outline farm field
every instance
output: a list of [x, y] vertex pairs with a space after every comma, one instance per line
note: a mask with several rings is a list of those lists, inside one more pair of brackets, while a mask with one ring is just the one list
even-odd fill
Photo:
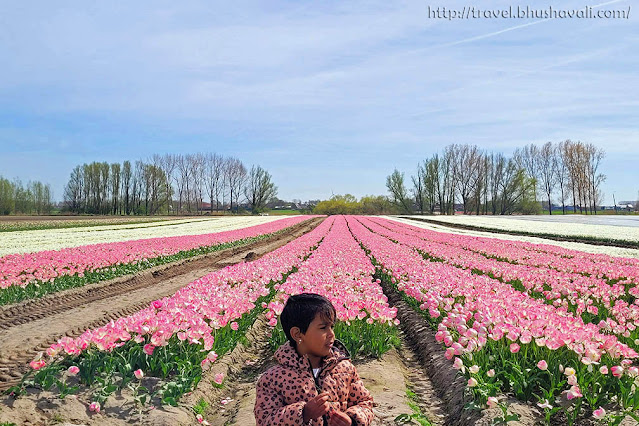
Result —
[[142, 217], [130, 216], [73, 216], [63, 215], [17, 216], [4, 216], [0, 217], [0, 232], [9, 232], [29, 230], [54, 229], [78, 227], [83, 227], [104, 225], [145, 223], [152, 222], [156, 222], [175, 219], [175, 217], [167, 216]]
[[598, 253], [621, 257], [630, 257], [639, 258], [639, 249], [620, 247], [607, 245], [591, 244], [584, 242], [552, 240], [538, 236], [512, 235], [500, 232], [496, 230], [492, 232], [488, 230], [483, 231], [479, 230], [465, 229], [450, 227], [446, 223], [426, 222], [405, 217], [395, 216], [381, 216], [387, 219], [429, 230], [463, 236], [471, 236], [500, 239], [501, 240], [517, 242], [527, 242], [537, 244], [548, 244], [569, 249], [596, 254]]
[[[603, 252], [576, 250], [585, 244], [491, 235], [475, 231], [447, 231], [440, 227], [396, 218], [353, 216], [307, 217], [302, 216], [259, 223], [238, 222], [236, 228], [211, 234], [205, 241], [152, 240], [166, 248], [219, 247], [91, 283], [0, 307], [0, 388], [14, 392], [0, 402], [0, 421], [22, 424], [41, 424], [61, 421], [96, 424], [251, 424], [256, 379], [272, 362], [273, 350], [285, 340], [277, 319], [289, 295], [305, 292], [323, 293], [337, 308], [336, 337], [344, 343], [377, 402], [375, 425], [412, 421], [422, 424], [487, 425], [511, 418], [511, 424], [620, 424], [634, 424], [639, 408], [639, 393], [634, 392], [639, 370], [639, 258]], [[40, 257], [28, 254], [40, 263], [29, 264], [27, 275], [18, 261], [9, 269], [5, 255], [4, 291], [84, 273], [95, 264], [64, 257], [75, 265], [65, 277], [49, 277], [33, 269], [45, 269], [50, 257], [71, 247]], [[107, 259], [120, 269], [137, 258]], [[91, 250], [85, 256], [101, 256], [100, 251]], [[95, 267], [102, 274], [107, 264]]]
[[82, 245], [117, 242], [162, 237], [196, 235], [232, 230], [277, 221], [278, 217], [248, 216], [238, 217], [214, 217], [204, 218], [198, 217], [147, 222], [125, 223], [85, 226], [69, 228], [38, 230], [17, 231], [0, 233], [0, 256], [17, 253], [26, 253], [50, 250], [55, 250]]
[[612, 243], [611, 245], [626, 243], [635, 248], [639, 248], [639, 216], [615, 216], [611, 215], [599, 216], [564, 215], [530, 216], [516, 216], [456, 215], [452, 216], [444, 215], [419, 216], [431, 223], [441, 223], [446, 225], [471, 227], [477, 230], [518, 233], [528, 235], [568, 237]]

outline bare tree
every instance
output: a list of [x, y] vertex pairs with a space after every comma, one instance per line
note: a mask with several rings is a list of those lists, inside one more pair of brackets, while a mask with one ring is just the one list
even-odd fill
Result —
[[219, 197], [222, 190], [223, 192], [223, 184], [224, 158], [217, 154], [210, 153], [206, 156], [205, 163], [205, 173], [206, 177], [205, 182], [210, 198], [211, 208], [212, 210], [214, 201], [216, 206], [215, 208], [217, 212], [219, 209]]
[[240, 160], [236, 158], [228, 158], [227, 164], [226, 177], [230, 195], [230, 210], [233, 211], [233, 201], [235, 200], [237, 205], [235, 209], [239, 209], [239, 195], [246, 179], [246, 168]]
[[191, 155], [187, 155], [189, 165], [191, 169], [191, 173], [190, 174], [192, 182], [191, 186], [193, 193], [192, 198], [195, 204], [195, 209], [196, 213], [200, 213], [203, 200], [203, 195], [205, 183], [205, 164], [206, 162], [204, 154], [199, 153]]
[[83, 190], [83, 175], [81, 166], [76, 166], [72, 171], [68, 182], [65, 188], [64, 197], [65, 203], [72, 212], [80, 213], [82, 208]]
[[412, 191], [415, 198], [415, 201], [420, 214], [424, 214], [425, 206], [425, 173], [426, 173], [424, 164], [417, 164], [417, 176], [411, 176], [411, 178], [413, 185]]
[[516, 150], [513, 157], [516, 164], [519, 168], [523, 169], [528, 177], [535, 180], [534, 195], [534, 200], [537, 201], [537, 179], [539, 167], [538, 158], [538, 148], [535, 144], [530, 144]]
[[391, 175], [387, 176], [386, 186], [392, 196], [393, 202], [401, 209], [403, 213], [411, 213], [412, 209], [411, 203], [404, 182], [404, 174], [395, 169]]
[[267, 202], [276, 196], [277, 192], [277, 188], [272, 181], [271, 175], [265, 170], [258, 166], [253, 165], [250, 170], [244, 188], [244, 193], [253, 213], [257, 213], [265, 207]]
[[586, 167], [588, 174], [588, 182], [590, 191], [591, 208], [593, 213], [596, 214], [597, 205], [601, 202], [602, 195], [600, 189], [601, 183], [605, 181], [606, 177], [601, 173], [599, 171], [600, 164], [606, 153], [601, 149], [596, 148], [593, 144], [588, 144], [586, 148], [588, 163]]
[[475, 191], [479, 175], [479, 169], [481, 156], [477, 146], [461, 145], [453, 145], [452, 149], [454, 152], [454, 160], [455, 180], [457, 185], [457, 189], [462, 201], [464, 210], [464, 214], [468, 213], [469, 202], [472, 195]]
[[181, 154], [176, 156], [176, 165], [178, 173], [176, 177], [176, 181], [178, 190], [179, 201], [178, 206], [178, 212], [183, 213], [184, 204], [186, 204], [188, 212], [191, 212], [190, 200], [191, 202], [190, 186], [191, 182], [191, 173], [192, 169], [189, 164], [188, 158]]
[[119, 192], [121, 173], [121, 165], [118, 163], [113, 163], [109, 166], [111, 167], [110, 176], [110, 188], [111, 202], [110, 213], [114, 215], [118, 213], [119, 196]]
[[163, 171], [165, 179], [163, 183], [165, 191], [167, 214], [170, 214], [173, 208], [172, 203], [172, 197], [174, 192], [172, 186], [172, 181], [176, 166], [175, 156], [170, 154], [166, 154], [162, 156], [153, 155], [153, 163], [159, 166]]
[[128, 160], [123, 162], [121, 174], [121, 181], [122, 193], [121, 198], [124, 202], [124, 213], [128, 216], [131, 212], [132, 173], [131, 163]]
[[443, 214], [455, 214], [455, 199], [456, 177], [455, 168], [457, 152], [451, 146], [447, 146], [444, 151], [441, 161], [439, 161], [439, 173], [441, 177], [440, 204], [440, 212]]
[[433, 214], [436, 206], [440, 201], [441, 181], [439, 174], [439, 156], [435, 155], [431, 159], [424, 162], [424, 184], [425, 202], [428, 207], [429, 214]]
[[546, 142], [537, 152], [537, 168], [539, 175], [539, 184], [547, 197], [549, 213], [552, 216], [552, 204], [551, 197], [557, 183], [557, 170], [558, 164], [556, 155], [556, 151], [551, 142]]
[[557, 165], [556, 174], [556, 181], [559, 188], [559, 198], [562, 204], [562, 214], [566, 215], [566, 208], [565, 203], [568, 198], [569, 194], [569, 182], [570, 176], [568, 168], [564, 161], [564, 151], [565, 153], [564, 145], [567, 141], [562, 141], [556, 146], [555, 151], [555, 156]]

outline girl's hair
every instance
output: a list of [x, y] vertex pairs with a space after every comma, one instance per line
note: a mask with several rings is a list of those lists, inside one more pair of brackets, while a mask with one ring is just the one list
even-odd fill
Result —
[[310, 293], [303, 293], [298, 295], [290, 296], [287, 301], [280, 316], [280, 321], [285, 334], [287, 338], [295, 348], [297, 342], [291, 337], [290, 330], [294, 327], [298, 327], [302, 333], [306, 333], [311, 322], [319, 314], [322, 319], [327, 321], [334, 322], [336, 318], [336, 310], [330, 301], [325, 297], [318, 294]]

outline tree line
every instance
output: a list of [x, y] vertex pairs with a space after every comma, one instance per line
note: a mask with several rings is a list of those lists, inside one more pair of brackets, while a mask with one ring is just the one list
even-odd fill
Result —
[[381, 195], [377, 196], [371, 195], [361, 197], [359, 200], [351, 194], [334, 195], [328, 200], [320, 201], [313, 209], [313, 214], [358, 214], [369, 215], [392, 214], [402, 213], [400, 209], [390, 201], [388, 197]]
[[[261, 211], [269, 200], [278, 193], [270, 173], [257, 164], [248, 169], [238, 158], [224, 156], [214, 153], [197, 153], [193, 154], [154, 154], [148, 160], [126, 161], [119, 163], [95, 162], [76, 166], [72, 171], [64, 193], [64, 201], [68, 211], [75, 213], [127, 215], [188, 214], [200, 214], [205, 211], [222, 210], [238, 211], [241, 204], [245, 205], [254, 213]], [[210, 206], [204, 209], [205, 200], [209, 200]]]
[[393, 203], [403, 213], [417, 212], [428, 213], [454, 214], [457, 206], [466, 214], [482, 214], [503, 215], [515, 213], [532, 214], [540, 213], [543, 203], [551, 215], [553, 202], [561, 203], [562, 213], [566, 213], [567, 203], [571, 203], [572, 210], [594, 215], [602, 200], [601, 183], [606, 180], [600, 169], [601, 162], [605, 155], [604, 151], [591, 144], [566, 140], [558, 143], [548, 142], [542, 145], [531, 144], [518, 149], [509, 157], [501, 153], [483, 151], [474, 145], [456, 144], [447, 146], [441, 155], [438, 153], [418, 164], [416, 173], [410, 176], [410, 183], [405, 182], [404, 174], [396, 169], [386, 178], [386, 185]]
[[30, 181], [25, 185], [18, 179], [11, 181], [0, 176], [0, 214], [4, 215], [15, 214], [50, 214], [53, 208], [52, 193], [50, 185], [37, 181]]

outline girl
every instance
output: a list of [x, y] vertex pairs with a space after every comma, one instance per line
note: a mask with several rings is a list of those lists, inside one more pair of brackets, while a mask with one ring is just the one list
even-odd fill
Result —
[[257, 426], [276, 425], [349, 426], [369, 426], [373, 419], [373, 400], [369, 392], [364, 386], [345, 347], [336, 339], [333, 330], [337, 312], [329, 300], [317, 294], [304, 293], [289, 297], [280, 317], [281, 324], [288, 340], [274, 354], [278, 364], [267, 371], [260, 377], [257, 386], [254, 412]]

